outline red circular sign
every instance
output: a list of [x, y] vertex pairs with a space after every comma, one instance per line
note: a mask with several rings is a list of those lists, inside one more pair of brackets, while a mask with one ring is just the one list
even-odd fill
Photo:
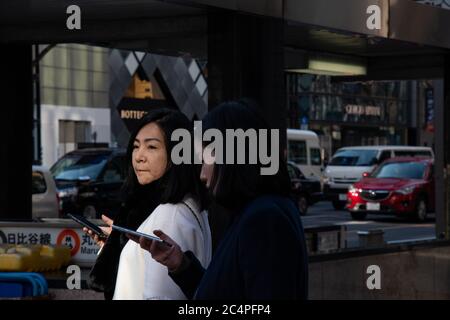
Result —
[[[68, 229], [64, 229], [64, 230], [60, 232], [57, 238], [57, 244], [60, 245], [66, 245], [71, 246], [71, 256], [73, 256], [77, 253], [80, 248], [80, 239], [78, 235], [74, 230]], [[72, 238], [74, 243], [73, 245], [72, 243]]]

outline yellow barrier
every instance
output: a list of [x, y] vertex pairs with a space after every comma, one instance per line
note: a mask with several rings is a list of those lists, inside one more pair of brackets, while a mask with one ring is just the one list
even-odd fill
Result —
[[46, 271], [59, 270], [60, 268], [69, 264], [71, 258], [70, 249], [68, 246], [58, 245], [0, 245], [0, 271], [9, 271], [40, 272]]

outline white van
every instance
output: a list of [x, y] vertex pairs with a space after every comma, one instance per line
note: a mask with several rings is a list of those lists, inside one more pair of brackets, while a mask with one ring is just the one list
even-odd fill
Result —
[[324, 177], [324, 195], [326, 199], [332, 201], [333, 207], [337, 210], [342, 210], [345, 206], [347, 198], [347, 190], [350, 185], [360, 180], [364, 172], [371, 172], [375, 166], [392, 157], [413, 156], [434, 158], [433, 150], [429, 147], [395, 146], [362, 146], [358, 147], [345, 147], [337, 150], [331, 159], [325, 170]]
[[318, 135], [314, 132], [309, 130], [287, 129], [287, 155], [288, 161], [294, 162], [307, 179], [320, 180], [323, 172], [321, 150]]

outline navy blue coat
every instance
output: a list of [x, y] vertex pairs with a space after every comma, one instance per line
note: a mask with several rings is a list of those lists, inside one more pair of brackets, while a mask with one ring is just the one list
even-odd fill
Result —
[[180, 287], [188, 298], [201, 299], [307, 299], [308, 291], [308, 270], [307, 253], [304, 234], [299, 212], [293, 201], [287, 198], [279, 196], [262, 196], [249, 203], [235, 219], [220, 243], [207, 270], [203, 269], [198, 261], [191, 252], [185, 252], [191, 262], [187, 268], [176, 274], [169, 273], [171, 277]]

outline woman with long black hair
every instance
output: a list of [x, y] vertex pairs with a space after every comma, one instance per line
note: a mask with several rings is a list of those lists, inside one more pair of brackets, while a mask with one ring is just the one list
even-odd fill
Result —
[[[205, 268], [211, 259], [211, 236], [205, 206], [205, 190], [199, 179], [199, 171], [192, 164], [184, 163], [175, 165], [171, 160], [171, 153], [175, 143], [171, 139], [172, 131], [182, 128], [192, 132], [192, 124], [182, 113], [168, 109], [159, 109], [148, 112], [131, 136], [127, 151], [127, 158], [129, 166], [128, 176], [124, 185], [124, 200], [120, 211], [114, 219], [114, 224], [149, 234], [156, 228], [163, 228], [185, 250], [193, 251]], [[90, 274], [89, 284], [92, 289], [104, 291], [106, 299], [186, 299], [185, 295], [168, 275], [166, 269], [152, 259], [149, 253], [141, 249], [139, 245], [129, 240], [127, 236], [109, 228], [103, 230], [110, 235], [104, 243], [89, 230], [84, 230], [91, 235], [101, 247], [97, 260]], [[105, 223], [112, 225], [113, 221], [104, 216]]]
[[[216, 250], [209, 266], [204, 269], [195, 253], [184, 250], [162, 229], [153, 231], [158, 236], [173, 245], [170, 249], [141, 237], [139, 240], [141, 247], [149, 251], [154, 259], [167, 267], [170, 275], [188, 297], [198, 299], [307, 299], [308, 273], [307, 254], [303, 229], [298, 209], [290, 197], [290, 182], [284, 157], [278, 152], [279, 170], [273, 175], [261, 175], [261, 168], [265, 166], [258, 160], [256, 164], [205, 163], [202, 167], [201, 177], [215, 201], [226, 208], [232, 217], [232, 222]], [[227, 129], [270, 129], [254, 105], [247, 101], [231, 101], [222, 104], [212, 109], [203, 120], [203, 129], [216, 128], [225, 136]], [[245, 152], [249, 155], [250, 147], [247, 143]], [[235, 149], [234, 155], [242, 150]]]

